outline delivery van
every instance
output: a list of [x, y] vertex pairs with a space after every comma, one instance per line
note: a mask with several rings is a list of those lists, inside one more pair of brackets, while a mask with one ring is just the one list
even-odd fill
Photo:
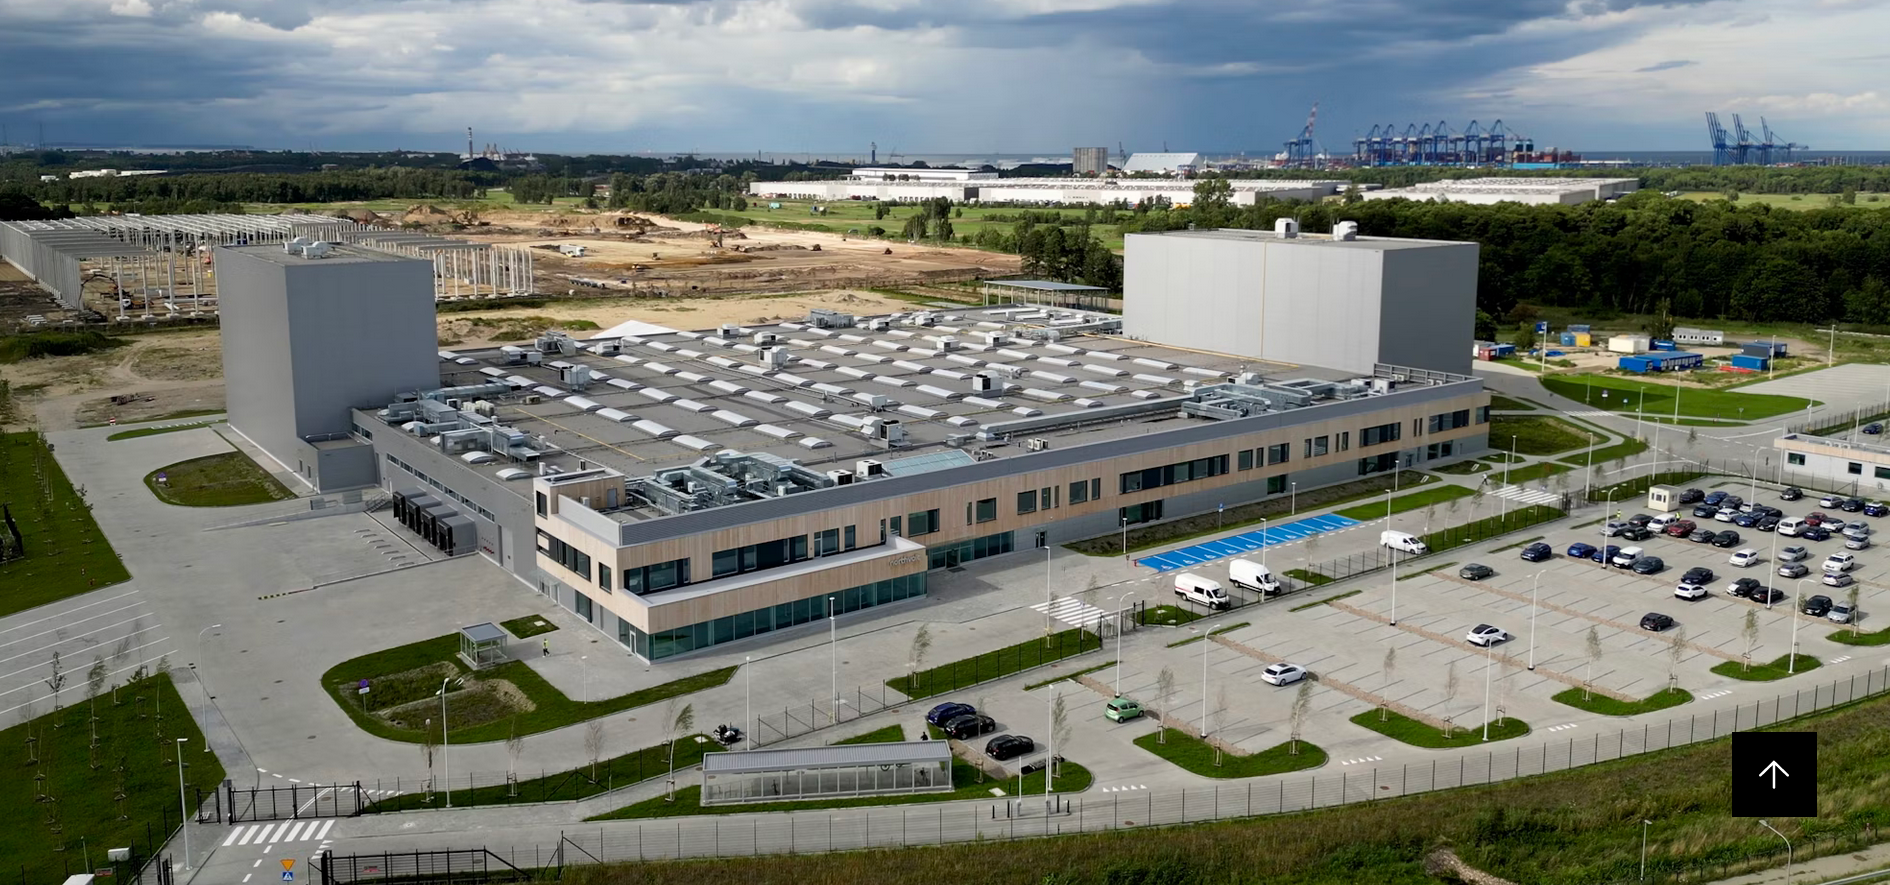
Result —
[[1381, 533], [1381, 546], [1415, 555], [1420, 555], [1430, 553], [1427, 545], [1413, 534], [1401, 531], [1388, 530]]
[[1235, 559], [1230, 564], [1230, 581], [1234, 586], [1262, 593], [1267, 596], [1280, 594], [1283, 589], [1278, 579], [1265, 564], [1243, 559]]
[[1174, 592], [1179, 600], [1193, 603], [1215, 609], [1225, 610], [1231, 607], [1231, 601], [1220, 584], [1216, 581], [1193, 573], [1181, 573], [1174, 578]]

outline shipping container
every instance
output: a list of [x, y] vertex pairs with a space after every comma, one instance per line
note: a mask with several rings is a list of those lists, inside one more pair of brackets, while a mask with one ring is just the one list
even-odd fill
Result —
[[1590, 324], [1570, 324], [1565, 329], [1570, 332], [1579, 332], [1586, 333], [1592, 331]]
[[1764, 357], [1781, 357], [1786, 355], [1786, 345], [1778, 342], [1752, 342], [1741, 345], [1742, 354]]
[[1650, 340], [1647, 336], [1633, 335], [1616, 335], [1609, 338], [1608, 343], [1608, 349], [1612, 352], [1632, 355], [1646, 352], [1652, 349]]
[[1626, 356], [1620, 358], [1618, 362], [1618, 368], [1625, 371], [1644, 373], [1652, 370], [1652, 364], [1649, 357], [1641, 356]]
[[1576, 343], [1576, 337], [1574, 332], [1564, 332], [1560, 334], [1560, 344], [1564, 346], [1574, 346]]
[[1592, 346], [1592, 338], [1590, 333], [1584, 331], [1575, 333], [1575, 346], [1587, 347]]
[[1766, 371], [1769, 365], [1769, 358], [1765, 356], [1743, 353], [1731, 356], [1731, 362], [1734, 367], [1756, 371]]
[[1658, 339], [1650, 341], [1650, 349], [1654, 351], [1673, 351], [1677, 350], [1677, 343], [1671, 340], [1659, 340]]

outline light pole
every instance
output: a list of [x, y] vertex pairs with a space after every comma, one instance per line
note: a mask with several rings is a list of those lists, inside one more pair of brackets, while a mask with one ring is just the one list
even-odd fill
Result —
[[1791, 613], [1792, 627], [1788, 665], [1788, 675], [1795, 673], [1795, 662], [1797, 643], [1796, 636], [1800, 619], [1799, 614], [1802, 610], [1803, 596], [1803, 584], [1806, 579], [1798, 579]]
[[1128, 518], [1124, 516], [1120, 519], [1121, 531], [1121, 544], [1124, 558], [1126, 562], [1130, 561], [1129, 553], [1126, 542], [1126, 528], [1128, 524]]
[[1397, 548], [1391, 546], [1389, 550], [1390, 562], [1390, 571], [1391, 601], [1389, 625], [1395, 627], [1397, 623], [1396, 611], [1397, 569]]
[[1648, 833], [1648, 828], [1651, 827], [1651, 821], [1643, 819], [1643, 837], [1641, 851], [1640, 880], [1645, 882], [1646, 874], [1647, 841]]
[[1289, 481], [1290, 495], [1289, 519], [1296, 519], [1296, 481]]
[[580, 655], [581, 675], [581, 701], [588, 702], [588, 673], [587, 656]]
[[189, 870], [191, 853], [189, 840], [188, 819], [189, 815], [185, 794], [185, 786], [181, 745], [187, 742], [188, 738], [179, 736], [176, 740], [177, 747], [176, 758], [178, 774], [180, 810], [180, 828], [183, 832], [185, 849], [185, 868]]
[[1202, 654], [1203, 708], [1200, 730], [1200, 736], [1204, 741], [1208, 735], [1208, 717], [1209, 707], [1207, 653], [1208, 647], [1212, 642], [1207, 639], [1214, 631], [1219, 629], [1221, 625], [1216, 623], [1203, 634]]
[[440, 692], [441, 704], [442, 736], [442, 763], [444, 775], [445, 808], [451, 809], [450, 751], [449, 727], [446, 702], [448, 685], [452, 677], [443, 678]]
[[1534, 671], [1534, 649], [1536, 629], [1536, 621], [1539, 607], [1537, 602], [1540, 576], [1547, 570], [1540, 570], [1532, 577], [1532, 588], [1531, 601], [1532, 609], [1530, 623], [1530, 639], [1528, 657], [1528, 670]]
[[1486, 690], [1485, 694], [1483, 731], [1482, 740], [1486, 742], [1489, 738], [1489, 728], [1491, 716], [1491, 696], [1493, 665], [1493, 655], [1494, 641], [1486, 641], [1485, 645], [1486, 653]]
[[[208, 753], [210, 749], [207, 736], [210, 730], [207, 715], [207, 703], [208, 699], [207, 688], [204, 682], [203, 670], [199, 670], [197, 664], [193, 663], [191, 668], [198, 678], [202, 699], [200, 709], [200, 719], [205, 737], [204, 752]], [[218, 629], [224, 626], [219, 623], [211, 625], [199, 631], [197, 635], [197, 656], [199, 661], [203, 661], [203, 635], [210, 630]]]
[[[1512, 448], [1507, 454], [1504, 464], [1505, 465], [1503, 483], [1505, 488], [1510, 487], [1510, 472], [1512, 460], [1517, 456], [1515, 452], [1517, 445], [1518, 435], [1512, 434]], [[1498, 496], [1501, 500], [1500, 507], [1499, 524], [1506, 523], [1507, 497], [1501, 494], [1499, 489]]]
[[1788, 858], [1786, 868], [1786, 885], [1790, 885], [1791, 879], [1791, 868], [1793, 860], [1792, 851], [1792, 846], [1790, 840], [1764, 820], [1759, 821], [1761, 826], [1777, 835], [1785, 842], [1788, 853]]
[[[1267, 525], [1268, 521], [1266, 517], [1261, 517], [1261, 546], [1262, 570], [1266, 575], [1271, 576], [1270, 571], [1267, 567], [1267, 551], [1270, 544], [1270, 538], [1267, 534]], [[1262, 587], [1260, 595], [1260, 602], [1264, 604], [1267, 592]]]
[[744, 661], [744, 725], [748, 730], [747, 739], [744, 751], [753, 749], [755, 734], [753, 728], [754, 722], [752, 716], [752, 656], [745, 656]]
[[1046, 545], [1046, 603], [1045, 608], [1044, 631], [1047, 643], [1052, 630], [1051, 621], [1051, 612], [1054, 602], [1054, 583], [1052, 569], [1052, 549]]
[[1118, 597], [1117, 622], [1116, 628], [1117, 638], [1116, 648], [1117, 654], [1115, 689], [1115, 696], [1121, 697], [1120, 687], [1122, 670], [1121, 638], [1125, 631], [1123, 621], [1124, 605], [1127, 598], [1135, 595], [1135, 591], [1128, 591]]
[[838, 695], [837, 682], [837, 627], [835, 615], [835, 608], [836, 598], [833, 594], [827, 598], [828, 604], [828, 619], [830, 623], [830, 677], [831, 685], [830, 706], [830, 725], [837, 722]]

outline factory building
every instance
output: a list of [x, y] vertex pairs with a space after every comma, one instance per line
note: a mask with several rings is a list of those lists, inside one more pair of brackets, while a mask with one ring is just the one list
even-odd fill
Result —
[[[956, 202], [1015, 203], [1050, 205], [1129, 205], [1160, 198], [1176, 205], [1187, 205], [1193, 198], [1193, 182], [1157, 179], [1037, 178], [998, 178], [994, 176], [973, 179], [891, 180], [858, 176], [858, 169], [854, 178], [824, 181], [765, 181], [749, 183], [748, 194], [757, 199], [798, 199], [824, 201], [855, 200], [910, 202], [944, 197]], [[1263, 199], [1315, 201], [1337, 193], [1348, 183], [1339, 181], [1261, 180], [1231, 180], [1233, 204], [1247, 206]]]
[[438, 387], [433, 262], [366, 248], [297, 239], [283, 245], [219, 247], [214, 250], [222, 304], [222, 344], [229, 425], [310, 487], [322, 492], [374, 484], [377, 475], [371, 447], [351, 435], [351, 409], [387, 402], [402, 391]]
[[1490, 177], [1485, 178], [1456, 179], [1424, 183], [1402, 188], [1391, 188], [1368, 191], [1360, 194], [1366, 199], [1444, 200], [1461, 203], [1491, 204], [1500, 202], [1575, 205], [1595, 200], [1613, 199], [1639, 190], [1639, 178], [1520, 178]]
[[1866, 497], [1883, 497], [1890, 478], [1890, 448], [1878, 444], [1848, 441], [1842, 438], [1793, 434], [1774, 439], [1773, 446], [1781, 452], [1780, 481], [1812, 483]]
[[1107, 174], [1109, 170], [1109, 150], [1105, 147], [1076, 147], [1073, 152], [1072, 174], [1079, 177], [1099, 177]]
[[1123, 168], [1124, 174], [1148, 173], [1177, 175], [1189, 173], [1204, 167], [1201, 157], [1198, 153], [1166, 152], [1140, 152], [1130, 155]]
[[1459, 374], [1470, 373], [1479, 248], [1473, 243], [1362, 237], [1345, 221], [1333, 235], [1301, 235], [1292, 219], [1280, 219], [1275, 231], [1189, 230], [1127, 235], [1124, 268], [1124, 331], [1129, 337], [1283, 364], [1317, 365], [1367, 374], [1381, 363]]

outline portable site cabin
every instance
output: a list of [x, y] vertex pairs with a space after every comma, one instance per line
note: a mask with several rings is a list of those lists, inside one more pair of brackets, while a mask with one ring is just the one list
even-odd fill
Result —
[[1654, 352], [1621, 357], [1618, 364], [1620, 369], [1637, 373], [1679, 371], [1697, 368], [1703, 364], [1703, 358], [1699, 353], [1677, 352]]
[[1771, 360], [1765, 356], [1742, 353], [1734, 355], [1730, 358], [1731, 366], [1735, 371], [1758, 372], [1767, 371]]
[[1671, 512], [1680, 508], [1678, 501], [1680, 491], [1670, 486], [1658, 485], [1650, 487], [1648, 492], [1647, 507], [1657, 512]]
[[1787, 355], [1787, 345], [1782, 342], [1752, 342], [1741, 345], [1741, 351], [1743, 355], [1773, 358], [1783, 357]]
[[1676, 343], [1689, 344], [1723, 345], [1725, 340], [1724, 332], [1719, 330], [1710, 330], [1685, 327], [1676, 327], [1673, 331], [1673, 339]]
[[1637, 354], [1652, 351], [1652, 340], [1645, 335], [1617, 335], [1609, 337], [1608, 348], [1610, 352], [1625, 354]]

